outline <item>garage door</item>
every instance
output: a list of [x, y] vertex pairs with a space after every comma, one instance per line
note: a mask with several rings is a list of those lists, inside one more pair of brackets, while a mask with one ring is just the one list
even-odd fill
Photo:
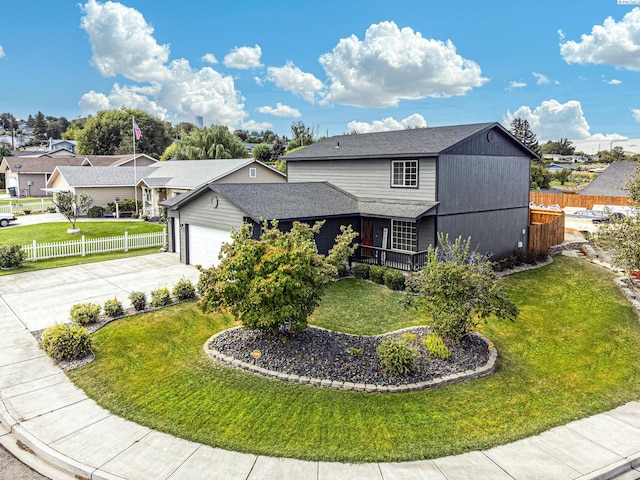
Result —
[[207, 228], [193, 225], [189, 225], [188, 230], [189, 239], [188, 240], [189, 264], [194, 265], [200, 265], [206, 269], [219, 263], [218, 255], [223, 243], [231, 242], [230, 232], [226, 231]]

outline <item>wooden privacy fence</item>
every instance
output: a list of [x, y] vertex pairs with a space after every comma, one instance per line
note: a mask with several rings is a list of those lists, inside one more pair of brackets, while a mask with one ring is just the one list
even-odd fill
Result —
[[561, 211], [556, 211], [536, 209], [530, 209], [530, 217], [528, 251], [533, 252], [542, 251], [546, 252], [550, 247], [563, 243], [565, 231], [565, 214]]
[[13, 214], [22, 212], [26, 210], [34, 212], [45, 212], [49, 208], [53, 207], [52, 199], [39, 199], [41, 200], [23, 201], [11, 201], [8, 203], [0, 204], [0, 213], [9, 213]]
[[530, 194], [530, 202], [540, 205], [558, 205], [562, 208], [569, 207], [577, 207], [592, 210], [594, 205], [630, 206], [635, 204], [628, 197], [622, 196], [601, 196], [573, 194], [561, 194], [543, 193], [532, 191]]
[[129, 235], [127, 231], [121, 236], [86, 239], [84, 234], [81, 239], [62, 242], [38, 243], [34, 239], [31, 245], [24, 245], [21, 247], [25, 254], [25, 260], [32, 261], [45, 259], [78, 256], [119, 251], [125, 251], [143, 248], [158, 247], [166, 245], [167, 241], [167, 233], [166, 228], [159, 232]]

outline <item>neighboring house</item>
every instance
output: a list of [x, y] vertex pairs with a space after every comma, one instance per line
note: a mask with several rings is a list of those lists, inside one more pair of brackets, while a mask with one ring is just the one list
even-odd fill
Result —
[[159, 203], [182, 193], [190, 191], [206, 182], [225, 183], [281, 183], [286, 182], [286, 175], [265, 164], [249, 157], [247, 159], [188, 160], [172, 160], [158, 163], [148, 174], [140, 178], [139, 185], [142, 189], [143, 213], [152, 217], [161, 215]]
[[405, 270], [413, 270], [423, 265], [427, 248], [436, 243], [438, 233], [449, 234], [450, 239], [471, 237], [473, 246], [481, 252], [501, 257], [519, 249], [526, 252], [529, 217], [529, 159], [538, 157], [497, 122], [333, 137], [287, 155], [288, 185], [204, 185], [184, 196], [162, 203], [168, 208], [170, 240], [170, 250], [180, 252], [181, 261], [206, 267], [215, 264], [221, 244], [229, 239], [230, 231], [245, 222], [254, 224], [254, 236], [259, 236], [259, 221], [277, 219], [285, 230], [295, 220], [308, 221], [327, 220], [317, 240], [320, 253], [327, 253], [342, 225], [351, 225], [360, 235], [356, 261], [383, 264]]
[[[92, 155], [78, 156], [74, 155], [60, 156], [43, 153], [32, 152], [28, 155], [23, 155], [21, 151], [19, 156], [4, 157], [0, 165], [0, 173], [5, 173], [7, 192], [15, 192], [14, 196], [25, 197], [36, 197], [51, 194], [46, 190], [48, 181], [56, 167], [61, 166], [119, 166], [126, 167], [133, 166], [134, 162], [133, 154], [105, 156]], [[145, 166], [157, 163], [156, 159], [147, 155], [141, 154], [135, 156], [136, 166]]]
[[613, 162], [605, 169], [588, 185], [579, 193], [583, 195], [608, 196], [627, 197], [626, 184], [631, 177], [636, 174], [637, 162]]
[[114, 203], [116, 198], [121, 200], [128, 199], [142, 199], [142, 191], [139, 186], [136, 193], [136, 185], [141, 177], [147, 175], [152, 168], [147, 166], [134, 168], [128, 168], [104, 166], [87, 167], [83, 166], [57, 166], [48, 182], [48, 188], [49, 192], [64, 191], [69, 191], [77, 195], [86, 194], [92, 199], [92, 205], [105, 207], [110, 203]]
[[47, 150], [48, 153], [53, 153], [66, 152], [67, 156], [70, 153], [75, 155], [76, 151], [77, 142], [73, 140], [55, 140], [49, 137], [49, 142]]

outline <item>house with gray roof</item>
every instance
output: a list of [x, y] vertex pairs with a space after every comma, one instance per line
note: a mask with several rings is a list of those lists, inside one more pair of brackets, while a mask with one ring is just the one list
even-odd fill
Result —
[[538, 156], [498, 123], [484, 123], [332, 137], [286, 155], [288, 183], [283, 185], [223, 185], [205, 184], [186, 195], [163, 203], [168, 208], [170, 239], [170, 250], [180, 252], [181, 261], [206, 267], [217, 264], [221, 243], [230, 240], [230, 231], [246, 222], [253, 224], [254, 236], [259, 236], [261, 220], [278, 220], [284, 230], [295, 221], [325, 221], [321, 234], [316, 238], [319, 252], [327, 253], [342, 225], [351, 225], [360, 235], [355, 261], [385, 265], [404, 270], [414, 270], [424, 265], [427, 247], [436, 244], [439, 233], [448, 234], [451, 239], [471, 237], [473, 246], [481, 252], [501, 257], [519, 249], [526, 252], [528, 237], [529, 209], [529, 161]]
[[626, 197], [628, 194], [626, 190], [626, 183], [632, 176], [636, 174], [637, 162], [613, 162], [588, 185], [579, 193], [583, 195], [608, 196]]

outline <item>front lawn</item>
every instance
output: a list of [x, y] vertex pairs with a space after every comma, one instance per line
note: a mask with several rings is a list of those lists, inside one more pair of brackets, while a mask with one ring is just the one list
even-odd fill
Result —
[[26, 244], [31, 243], [34, 239], [39, 243], [55, 242], [75, 240], [82, 238], [95, 238], [117, 236], [123, 235], [126, 230], [130, 234], [150, 233], [163, 230], [165, 225], [136, 221], [102, 221], [98, 222], [80, 221], [76, 223], [76, 227], [80, 228], [80, 232], [75, 234], [68, 234], [67, 229], [71, 227], [71, 222], [65, 222], [41, 223], [40, 224], [19, 226], [19, 220], [17, 226], [10, 228], [3, 228], [0, 242], [4, 244], [11, 243]]
[[[332, 390], [271, 380], [215, 364], [203, 354], [203, 344], [212, 334], [234, 324], [227, 315], [202, 314], [192, 302], [114, 322], [92, 335], [97, 359], [89, 365], [69, 373], [70, 378], [100, 404], [116, 414], [158, 430], [212, 446], [256, 454], [316, 460], [356, 462], [375, 461], [405, 461], [438, 457], [504, 444], [640, 398], [640, 327], [636, 313], [612, 281], [612, 273], [580, 260], [556, 257], [553, 265], [507, 277], [506, 284], [522, 312], [516, 322], [494, 320], [481, 330], [496, 345], [499, 353], [499, 369], [489, 377], [437, 389], [401, 394], [373, 394]], [[416, 324], [414, 313], [400, 311], [396, 297], [376, 286], [350, 281], [336, 283], [311, 320], [320, 326], [358, 333], [373, 333]], [[366, 304], [378, 295], [385, 298], [383, 306]], [[342, 312], [339, 307], [342, 296], [351, 300]], [[406, 323], [396, 316], [406, 312]]]

